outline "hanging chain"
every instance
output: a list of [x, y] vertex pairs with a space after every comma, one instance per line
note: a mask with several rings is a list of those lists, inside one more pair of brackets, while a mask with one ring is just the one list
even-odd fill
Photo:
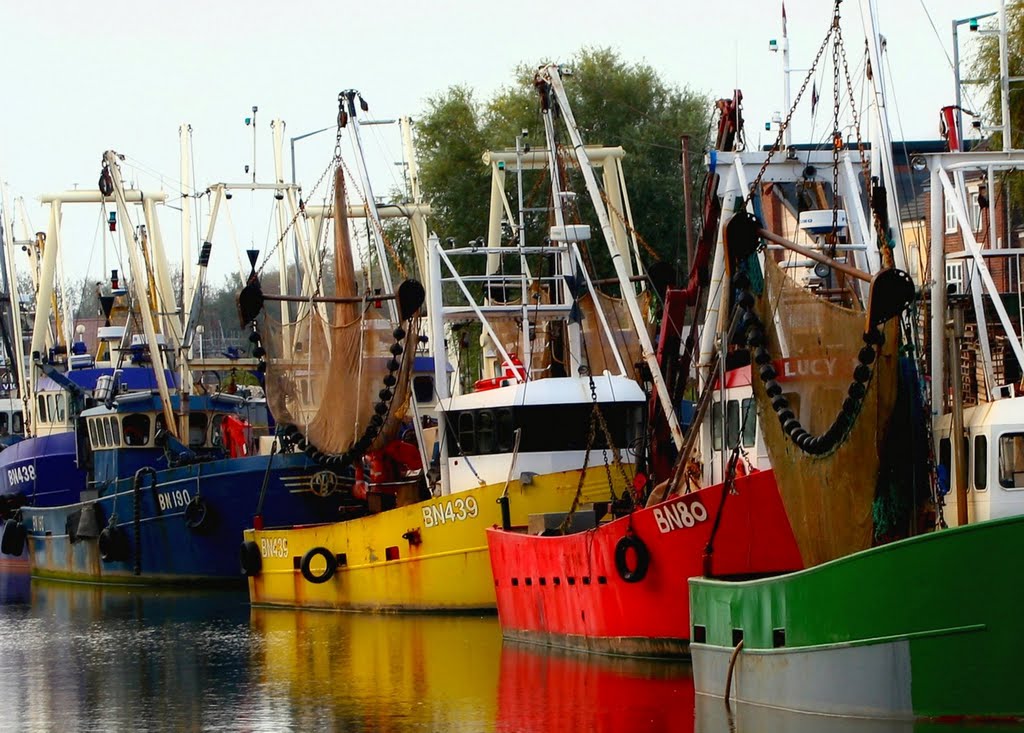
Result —
[[832, 231], [829, 239], [829, 256], [835, 259], [839, 236], [839, 180], [840, 152], [843, 147], [843, 137], [840, 127], [839, 119], [840, 113], [840, 51], [842, 44], [841, 32], [839, 28], [839, 7], [837, 3], [834, 9], [832, 29], [835, 35], [832, 45], [833, 77], [833, 118], [832, 151], [833, 164], [832, 171]]
[[609, 210], [613, 212], [625, 228], [635, 237], [636, 241], [640, 243], [647, 253], [652, 257], [655, 262], [661, 262], [661, 257], [654, 249], [644, 238], [627, 220], [624, 216], [611, 202], [608, 198], [605, 192], [601, 189], [600, 194], [601, 198]]
[[[311, 200], [327, 175], [341, 159], [341, 135], [344, 122], [343, 111], [339, 110], [338, 124], [336, 138], [336, 143], [333, 156], [310, 191], [307, 200]], [[283, 243], [300, 216], [305, 216], [305, 203], [300, 197], [296, 212], [280, 235], [277, 241], [264, 257], [263, 261], [258, 270], [258, 274], [262, 274], [271, 257]]]

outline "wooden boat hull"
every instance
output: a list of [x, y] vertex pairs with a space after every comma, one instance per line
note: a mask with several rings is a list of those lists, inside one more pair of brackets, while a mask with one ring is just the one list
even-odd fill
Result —
[[[331, 524], [281, 529], [246, 530], [244, 540], [256, 543], [260, 556], [260, 571], [249, 579], [250, 600], [256, 605], [344, 610], [469, 612], [494, 609], [496, 603], [484, 530], [502, 523], [500, 497], [505, 490], [505, 484], [493, 484], [399, 507], [368, 516]], [[530, 514], [568, 510], [576, 493], [580, 472], [576, 470], [533, 476], [528, 487], [512, 480], [507, 491], [512, 525], [525, 525]], [[314, 548], [322, 548], [337, 560], [337, 571], [325, 582], [310, 582], [301, 572], [302, 559]], [[604, 470], [592, 470], [587, 473], [582, 496], [582, 502], [607, 501], [611, 495]], [[632, 476], [632, 466], [626, 466], [628, 475], [616, 477], [620, 483]]]
[[[688, 653], [690, 618], [687, 578], [704, 573], [705, 550], [723, 497], [722, 484], [690, 493], [584, 532], [557, 536], [536, 536], [493, 529], [487, 533], [500, 619], [505, 638], [602, 653], [659, 657], [683, 656]], [[729, 494], [714, 543], [711, 567], [713, 574], [727, 576], [775, 573], [803, 567], [772, 473], [764, 470], [736, 480], [734, 492]], [[616, 562], [617, 547], [627, 535], [646, 546], [650, 561], [641, 580], [626, 580]]]
[[1024, 715], [1024, 697], [1019, 689], [1019, 662], [1024, 651], [1018, 625], [1024, 594], [1019, 561], [1024, 545], [1024, 516], [935, 532], [863, 551], [810, 569], [773, 578], [734, 583], [703, 579], [690, 580], [694, 643], [691, 647], [697, 694], [724, 697], [730, 656], [741, 637], [744, 644], [734, 663], [732, 693], [737, 702], [821, 714], [879, 719], [964, 718], [1014, 718]]

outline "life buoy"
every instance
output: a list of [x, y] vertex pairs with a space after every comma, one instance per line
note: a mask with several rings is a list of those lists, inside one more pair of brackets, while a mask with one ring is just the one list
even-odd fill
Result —
[[4, 554], [15, 556], [21, 555], [24, 549], [27, 532], [24, 525], [11, 517], [4, 522], [2, 538], [0, 538], [0, 550]]
[[[327, 549], [323, 547], [315, 547], [306, 552], [301, 561], [301, 572], [304, 578], [311, 583], [318, 584], [326, 582], [334, 575], [337, 568], [337, 561], [335, 556]], [[311, 566], [312, 560], [319, 556], [323, 557], [325, 562], [325, 569], [318, 575], [313, 573]]]
[[129, 554], [128, 535], [120, 528], [114, 526], [104, 528], [100, 533], [98, 539], [98, 546], [100, 557], [103, 562], [110, 562], [127, 561]]
[[262, 560], [260, 551], [258, 545], [253, 541], [245, 541], [241, 544], [240, 551], [240, 566], [242, 574], [248, 577], [252, 577], [260, 573], [262, 565]]
[[[640, 538], [633, 535], [625, 535], [618, 542], [615, 549], [615, 560], [616, 568], [620, 576], [625, 582], [634, 583], [642, 581], [646, 575], [650, 562], [650, 553], [646, 545]], [[631, 548], [635, 557], [635, 566], [630, 569], [628, 554]]]
[[187, 527], [191, 530], [197, 532], [201, 531], [209, 527], [212, 522], [212, 510], [204, 498], [199, 495], [195, 495], [187, 504], [184, 511], [184, 516]]

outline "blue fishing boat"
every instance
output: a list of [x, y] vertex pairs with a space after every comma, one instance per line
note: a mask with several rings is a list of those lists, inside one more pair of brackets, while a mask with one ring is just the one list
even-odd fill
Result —
[[337, 481], [323, 480], [321, 469], [301, 452], [245, 455], [249, 442], [231, 443], [232, 427], [251, 424], [241, 415], [255, 406], [232, 394], [192, 397], [187, 445], [172, 438], [162, 426], [162, 405], [155, 394], [127, 393], [125, 402], [85, 409], [75, 433], [79, 468], [87, 471], [76, 502], [59, 505], [27, 505], [21, 509], [21, 523], [7, 522], [4, 533], [5, 549], [15, 550], [19, 531], [26, 540], [34, 576], [97, 582], [166, 582], [241, 581], [237, 549], [242, 530], [258, 515], [275, 524], [309, 523], [338, 515], [342, 500]]

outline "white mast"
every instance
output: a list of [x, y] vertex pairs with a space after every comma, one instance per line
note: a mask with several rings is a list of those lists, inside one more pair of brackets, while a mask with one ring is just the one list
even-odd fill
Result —
[[[395, 293], [388, 263], [388, 256], [383, 239], [383, 227], [365, 163], [365, 157], [360, 132], [360, 125], [356, 113], [355, 98], [359, 97], [361, 104], [366, 104], [354, 89], [341, 93], [347, 102], [348, 122], [352, 127], [354, 140], [357, 148], [356, 162], [368, 214], [373, 223], [373, 236], [380, 265], [382, 283], [385, 293], [391, 294]], [[397, 300], [392, 298], [387, 301], [390, 316], [393, 322], [397, 323], [399, 319]]]
[[5, 249], [4, 263], [6, 276], [8, 280], [8, 293], [10, 301], [12, 326], [13, 354], [16, 363], [14, 373], [17, 380], [17, 393], [24, 403], [28, 398], [23, 372], [25, 367], [23, 335], [21, 317], [21, 303], [16, 270], [14, 262], [14, 251], [13, 212], [6, 184], [0, 182], [0, 201], [3, 211], [3, 245]]
[[[130, 235], [132, 240], [128, 250], [131, 272], [131, 281], [141, 313], [143, 328], [147, 341], [154, 374], [157, 384], [165, 421], [165, 428], [178, 439], [179, 433], [172, 408], [169, 388], [166, 379], [163, 354], [158, 342], [147, 290], [148, 279], [146, 269], [142, 261], [141, 248], [135, 229], [131, 222], [118, 163], [118, 156], [116, 152], [109, 150], [104, 153], [104, 161], [108, 168], [112, 182], [115, 201], [125, 229]], [[50, 260], [50, 247], [47, 247], [45, 262]]]
[[192, 288], [192, 282], [191, 263], [193, 259], [191, 240], [191, 196], [193, 192], [190, 185], [191, 177], [191, 137], [192, 127], [187, 123], [182, 123], [179, 128], [180, 146], [180, 174], [182, 205], [181, 226], [182, 295], [182, 323], [188, 323], [190, 311], [189, 300]]
[[[895, 267], [906, 271], [908, 260], [905, 250], [899, 215], [898, 190], [892, 158], [892, 139], [888, 121], [882, 61], [882, 46], [881, 37], [877, 30], [877, 0], [861, 0], [861, 13], [868, 47], [869, 61], [872, 71], [871, 83], [872, 139], [871, 167], [873, 176], [877, 175], [887, 190], [887, 209], [893, 243], [893, 255]], [[876, 229], [871, 227], [872, 238], [878, 245]]]
[[[643, 351], [643, 357], [651, 373], [676, 449], [682, 449], [683, 437], [669, 393], [656, 356], [646, 323], [640, 309], [620, 251], [615, 245], [613, 231], [600, 195], [600, 191], [572, 113], [557, 65], [548, 65], [541, 70], [541, 76], [549, 81], [556, 96], [578, 159], [580, 167], [598, 217], [620, 285], [622, 296], [626, 303]], [[557, 167], [552, 170], [553, 179], [557, 174]]]

